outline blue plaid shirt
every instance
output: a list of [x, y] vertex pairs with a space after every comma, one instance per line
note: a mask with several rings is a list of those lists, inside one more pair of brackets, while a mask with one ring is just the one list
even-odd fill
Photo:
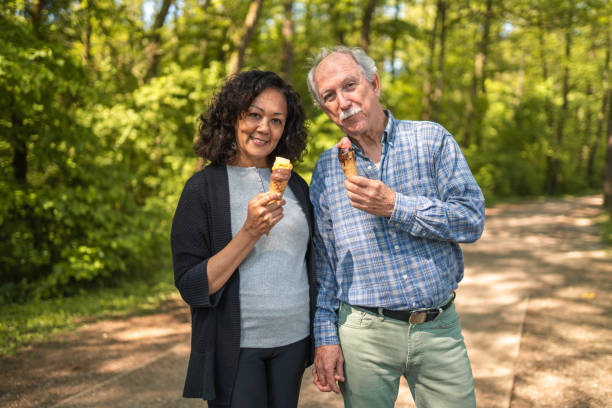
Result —
[[379, 168], [355, 145], [358, 174], [371, 179], [378, 179], [396, 192], [395, 207], [390, 218], [375, 216], [351, 207], [344, 185], [345, 176], [337, 158], [337, 148], [333, 147], [323, 153], [315, 166], [310, 187], [310, 193], [315, 213], [315, 243], [319, 289], [314, 325], [316, 346], [339, 343], [337, 335], [337, 311], [341, 302], [353, 305], [381, 307], [398, 310], [428, 308], [438, 305], [450, 296], [463, 276], [464, 262], [459, 242], [474, 242], [481, 236], [484, 225], [484, 198], [459, 147], [449, 132], [440, 125], [432, 122], [398, 121], [386, 110], [389, 119], [382, 136], [382, 154]]

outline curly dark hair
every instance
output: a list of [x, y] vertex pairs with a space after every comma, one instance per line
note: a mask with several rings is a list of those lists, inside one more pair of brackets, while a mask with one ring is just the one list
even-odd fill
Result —
[[234, 161], [237, 154], [237, 148], [235, 142], [235, 128], [237, 121], [242, 114], [247, 111], [252, 102], [260, 93], [269, 88], [276, 88], [284, 95], [287, 106], [287, 117], [283, 133], [279, 142], [274, 151], [267, 157], [270, 166], [277, 155], [288, 159], [293, 162], [300, 160], [306, 146], [306, 119], [299, 95], [282, 79], [275, 73], [270, 71], [250, 70], [230, 76], [221, 89], [212, 99], [206, 112], [199, 116], [198, 137], [194, 145], [196, 155], [213, 164], [225, 165]]

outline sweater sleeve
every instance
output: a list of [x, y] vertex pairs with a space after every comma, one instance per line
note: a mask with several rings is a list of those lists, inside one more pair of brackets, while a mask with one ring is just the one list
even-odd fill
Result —
[[175, 285], [186, 303], [193, 307], [216, 307], [224, 288], [210, 296], [207, 275], [207, 262], [213, 254], [209, 228], [209, 213], [205, 195], [204, 180], [196, 173], [186, 184], [181, 195], [173, 220], [171, 232], [171, 244], [173, 259]]

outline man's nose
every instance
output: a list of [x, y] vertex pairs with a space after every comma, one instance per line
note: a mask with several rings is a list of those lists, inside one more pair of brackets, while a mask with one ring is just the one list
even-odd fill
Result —
[[351, 105], [351, 103], [349, 99], [344, 96], [342, 92], [339, 92], [338, 95], [338, 102], [340, 109], [344, 110], [348, 109]]

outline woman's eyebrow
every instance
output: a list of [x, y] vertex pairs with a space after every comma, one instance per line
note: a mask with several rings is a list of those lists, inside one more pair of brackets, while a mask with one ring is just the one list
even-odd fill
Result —
[[[249, 106], [252, 108], [255, 108], [259, 110], [260, 111], [264, 112], [266, 111], [262, 108], [256, 105], [253, 104]], [[282, 116], [285, 114], [281, 112], [274, 112], [276, 113], [272, 113], [272, 115], [278, 116]]]

